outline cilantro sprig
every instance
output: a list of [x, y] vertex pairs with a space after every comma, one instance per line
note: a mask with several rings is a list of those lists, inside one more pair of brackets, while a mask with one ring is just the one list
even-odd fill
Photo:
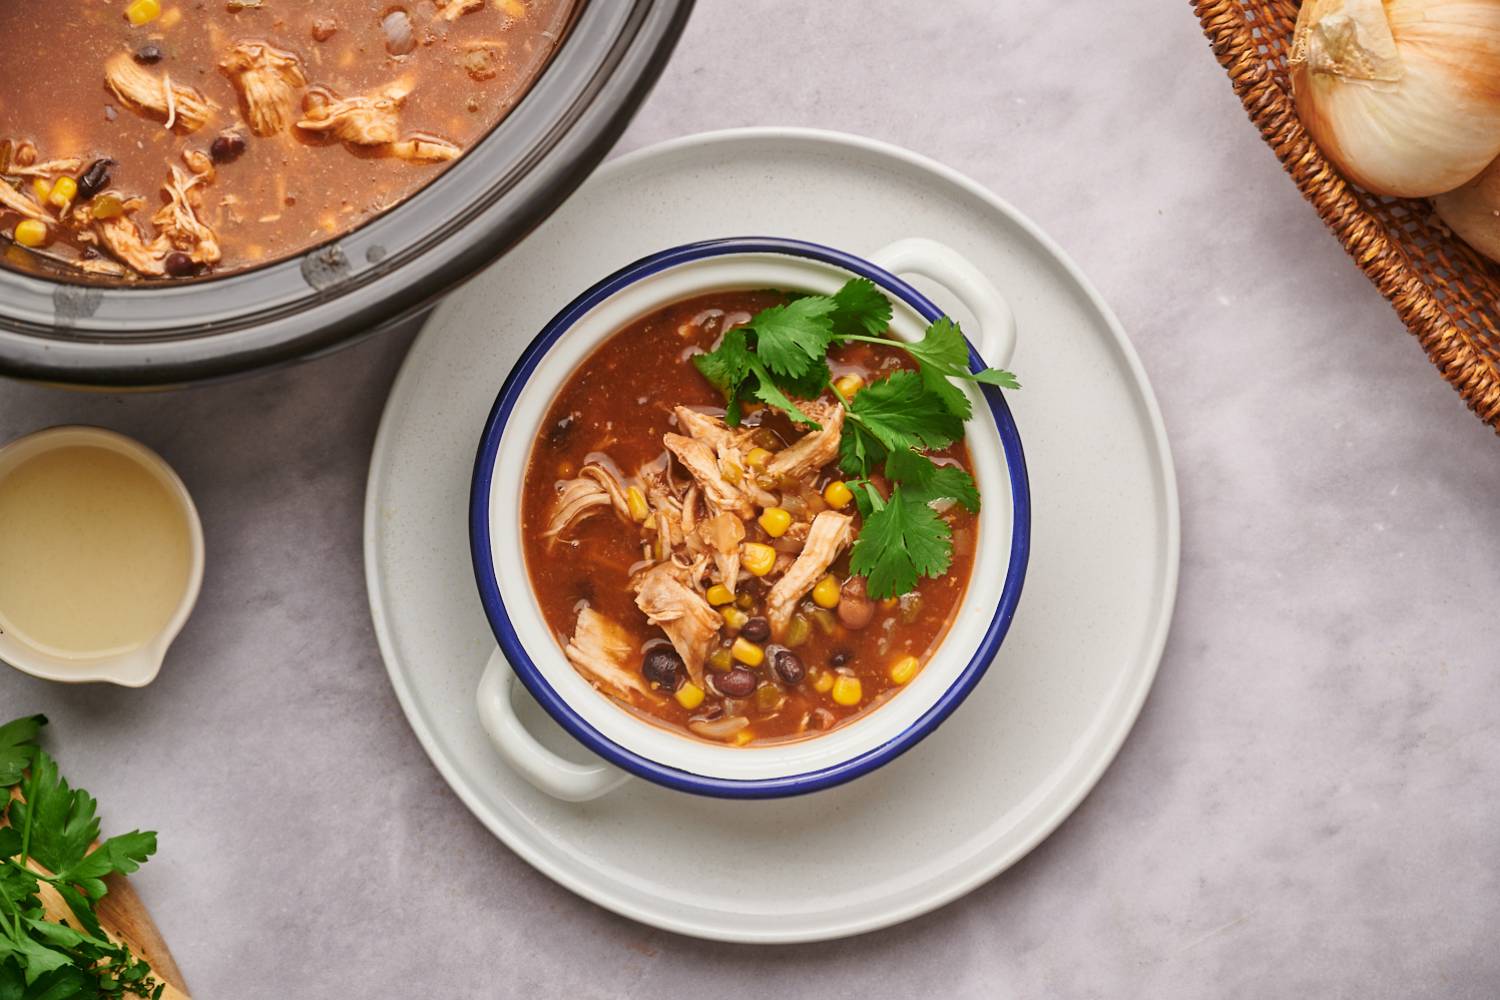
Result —
[[[886, 336], [893, 314], [891, 302], [870, 280], [854, 278], [833, 295], [804, 295], [761, 311], [745, 324], [726, 332], [715, 350], [693, 358], [698, 370], [725, 395], [727, 424], [739, 425], [744, 401], [753, 398], [785, 412], [796, 423], [815, 430], [820, 426], [798, 403], [830, 391], [846, 412], [838, 457], [865, 521], [851, 556], [851, 571], [867, 578], [868, 593], [878, 599], [909, 592], [920, 578], [946, 574], [952, 559], [951, 528], [932, 506], [939, 501], [955, 502], [977, 514], [981, 500], [971, 475], [956, 465], [940, 465], [925, 453], [946, 448], [963, 436], [963, 423], [972, 417], [972, 403], [958, 382], [970, 382], [1017, 390], [1019, 383], [1012, 373], [994, 368], [970, 369], [968, 348], [958, 324], [946, 316], [929, 325], [920, 341], [904, 342]], [[898, 369], [847, 397], [833, 385], [827, 355], [834, 346], [865, 342], [903, 350], [915, 363], [915, 369]], [[881, 472], [891, 485], [884, 495], [872, 477]]]
[[[100, 830], [96, 801], [83, 789], [71, 788], [54, 761], [35, 741], [46, 719], [41, 715], [19, 718], [0, 727], [0, 998], [23, 1000], [59, 1000], [136, 997], [154, 1000], [165, 990], [148, 965], [123, 944], [111, 940], [100, 926], [96, 906], [107, 893], [106, 876], [134, 872], [156, 849], [156, 833], [136, 831], [112, 837], [95, 846]], [[44, 885], [65, 901], [73, 921], [49, 922], [42, 899]]]

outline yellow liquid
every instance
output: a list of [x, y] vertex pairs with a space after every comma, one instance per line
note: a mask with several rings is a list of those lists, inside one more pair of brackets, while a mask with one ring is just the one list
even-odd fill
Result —
[[98, 446], [78, 445], [40, 453], [0, 476], [0, 627], [26, 644], [56, 656], [81, 659], [123, 653], [139, 648], [161, 633], [175, 612], [190, 582], [191, 538], [188, 520], [177, 498], [153, 474], [128, 457]]

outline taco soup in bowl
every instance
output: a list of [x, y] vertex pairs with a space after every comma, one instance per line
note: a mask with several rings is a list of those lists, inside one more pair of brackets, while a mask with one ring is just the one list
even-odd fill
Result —
[[[553, 320], [522, 356], [500, 394], [481, 443], [472, 495], [471, 534], [480, 593], [499, 645], [480, 686], [480, 719], [505, 759], [538, 787], [562, 798], [587, 799], [619, 785], [623, 771], [678, 789], [720, 796], [769, 797], [817, 790], [867, 773], [921, 740], [964, 699], [997, 652], [1019, 597], [1029, 540], [1029, 503], [1020, 440], [1001, 391], [1018, 387], [1005, 366], [1015, 341], [1012, 314], [990, 281], [951, 249], [929, 240], [906, 240], [873, 256], [888, 267], [821, 246], [785, 240], [740, 239], [678, 247], [636, 263], [589, 290]], [[563, 760], [541, 746], [517, 721], [509, 701], [511, 671], [563, 727], [603, 761], [589, 766]], [[970, 312], [975, 351], [953, 319], [892, 272], [920, 273], [939, 282]]]

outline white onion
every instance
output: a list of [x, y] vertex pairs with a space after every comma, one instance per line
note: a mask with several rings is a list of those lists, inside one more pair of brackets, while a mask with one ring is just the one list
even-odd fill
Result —
[[1433, 200], [1438, 214], [1451, 229], [1478, 251], [1493, 260], [1500, 261], [1500, 161], [1496, 161], [1475, 179], [1454, 191], [1439, 196]]
[[1354, 182], [1374, 193], [1407, 197], [1431, 196], [1454, 189], [1473, 178], [1500, 154], [1500, 0], [1306, 0], [1299, 14], [1290, 61], [1290, 75], [1299, 116], [1323, 152]]

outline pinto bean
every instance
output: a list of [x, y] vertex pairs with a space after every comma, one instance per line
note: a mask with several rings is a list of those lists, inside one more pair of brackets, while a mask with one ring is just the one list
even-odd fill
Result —
[[865, 579], [860, 576], [852, 575], [843, 583], [837, 613], [840, 621], [845, 627], [856, 630], [866, 627], [874, 617], [875, 607], [873, 602], [868, 598]]

